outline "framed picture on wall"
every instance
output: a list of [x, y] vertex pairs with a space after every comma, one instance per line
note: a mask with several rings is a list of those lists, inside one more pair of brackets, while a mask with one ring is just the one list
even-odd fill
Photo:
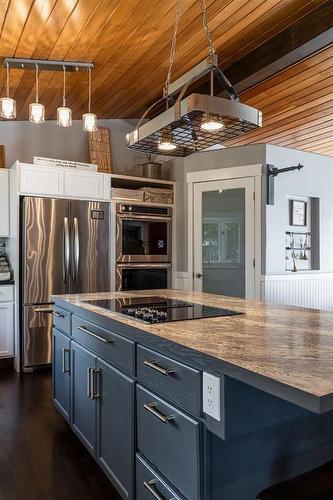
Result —
[[299, 200], [290, 200], [290, 225], [293, 226], [306, 226], [307, 224], [307, 202]]

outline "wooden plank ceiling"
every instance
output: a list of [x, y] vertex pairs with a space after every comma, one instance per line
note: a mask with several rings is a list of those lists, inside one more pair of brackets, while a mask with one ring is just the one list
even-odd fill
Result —
[[[175, 0], [0, 0], [0, 57], [17, 57], [85, 61], [93, 62], [95, 66], [93, 73], [93, 110], [99, 118], [138, 118], [147, 106], [161, 96], [167, 70], [175, 12]], [[332, 68], [329, 64], [330, 52], [324, 52], [243, 94], [242, 100], [263, 109], [266, 127], [244, 140], [273, 142], [298, 147], [322, 148], [321, 152], [331, 153], [328, 140], [333, 120], [329, 110], [329, 95], [332, 99]], [[207, 0], [209, 23], [222, 67], [226, 68], [326, 2], [328, 0]], [[202, 28], [199, 0], [183, 0], [182, 12], [173, 77], [177, 78], [207, 56], [207, 45]], [[11, 70], [11, 95], [17, 100], [18, 120], [27, 119], [28, 104], [34, 100], [34, 74], [30, 71]], [[62, 77], [60, 73], [40, 72], [40, 102], [46, 104], [46, 119], [54, 119], [62, 94]], [[72, 109], [76, 119], [87, 110], [87, 73], [72, 74], [67, 76], [67, 103]], [[321, 135], [320, 123], [325, 123], [325, 131], [320, 143], [313, 144], [313, 134]], [[300, 121], [293, 129], [293, 137], [287, 129], [296, 116]], [[0, 91], [4, 91], [5, 71], [0, 69]], [[311, 130], [306, 126], [315, 121]]]
[[328, 155], [333, 155], [333, 45], [309, 58], [287, 69], [279, 74], [252, 88], [241, 95], [241, 101], [262, 110], [264, 119], [262, 128], [239, 138], [228, 142], [226, 145], [241, 145], [253, 143], [270, 143], [293, 148], [316, 152]]

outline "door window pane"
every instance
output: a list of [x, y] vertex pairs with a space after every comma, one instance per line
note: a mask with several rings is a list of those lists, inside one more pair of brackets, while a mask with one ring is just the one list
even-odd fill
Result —
[[245, 188], [203, 192], [202, 231], [202, 248], [203, 290], [205, 292], [241, 297], [245, 297]]

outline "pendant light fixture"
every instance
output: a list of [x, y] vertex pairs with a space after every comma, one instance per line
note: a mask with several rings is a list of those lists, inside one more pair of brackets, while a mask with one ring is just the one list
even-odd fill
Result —
[[91, 70], [89, 67], [88, 72], [88, 113], [83, 114], [82, 118], [83, 122], [83, 130], [87, 132], [93, 132], [97, 130], [97, 117], [95, 114], [91, 113], [91, 96], [92, 92], [91, 87], [92, 87], [91, 82]]
[[163, 151], [167, 152], [170, 151], [174, 151], [177, 147], [173, 140], [173, 137], [171, 129], [169, 130], [164, 130], [160, 139], [158, 143], [158, 147], [159, 151]]
[[[240, 136], [262, 126], [262, 112], [240, 102], [237, 93], [218, 65], [217, 57], [208, 23], [205, 0], [199, 0], [201, 11], [203, 28], [208, 43], [209, 53], [208, 58], [197, 65], [176, 81], [171, 83], [172, 70], [175, 57], [178, 26], [180, 21], [182, 0], [177, 0], [174, 31], [171, 46], [168, 72], [162, 98], [151, 105], [141, 117], [135, 130], [127, 135], [127, 144], [130, 149], [147, 153], [184, 157], [196, 152], [222, 144], [226, 141]], [[192, 93], [186, 97], [186, 93], [190, 85], [210, 72], [210, 94]], [[166, 105], [166, 110], [150, 120], [144, 121], [152, 109], [164, 100]], [[216, 77], [229, 98], [214, 96], [213, 79]]]
[[4, 97], [0, 98], [0, 117], [6, 119], [15, 119], [16, 117], [16, 101], [13, 99], [9, 97], [9, 65], [7, 61], [6, 62], [6, 97]]
[[[220, 131], [224, 126], [224, 124], [221, 116], [215, 114], [211, 114], [207, 111], [204, 117], [200, 127], [202, 132], [212, 133]], [[214, 96], [214, 74], [212, 70], [210, 72], [210, 96]]]
[[66, 68], [67, 67], [63, 66], [63, 104], [62, 106], [57, 108], [57, 124], [62, 127], [68, 127], [72, 126], [72, 112], [70, 108], [66, 107]]
[[37, 124], [45, 122], [45, 109], [44, 105], [40, 104], [39, 101], [39, 71], [38, 64], [36, 64], [36, 95], [35, 102], [30, 104], [29, 107], [29, 121]]

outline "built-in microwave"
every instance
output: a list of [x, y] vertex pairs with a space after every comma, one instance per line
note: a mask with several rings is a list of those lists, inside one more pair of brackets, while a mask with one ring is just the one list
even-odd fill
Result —
[[147, 206], [126, 204], [117, 204], [116, 243], [116, 259], [117, 263], [138, 263], [171, 262], [172, 256], [172, 207]]
[[136, 264], [118, 264], [116, 267], [116, 291], [145, 290], [171, 288], [171, 272], [172, 268], [170, 263], [163, 264], [163, 263], [147, 264], [141, 263]]

